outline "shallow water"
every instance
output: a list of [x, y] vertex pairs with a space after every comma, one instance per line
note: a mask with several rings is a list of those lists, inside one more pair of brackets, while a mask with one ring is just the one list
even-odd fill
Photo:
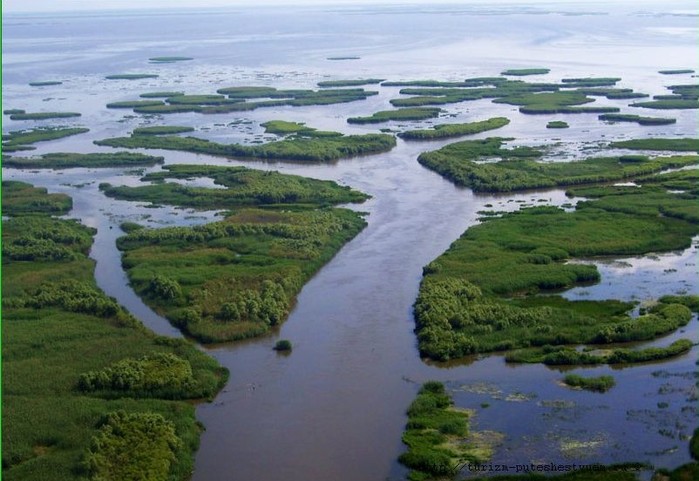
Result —
[[[603, 367], [575, 369], [590, 375], [612, 373], [618, 385], [605, 395], [560, 387], [561, 372], [544, 366], [510, 366], [499, 355], [447, 364], [425, 363], [418, 358], [411, 310], [424, 266], [446, 249], [486, 209], [511, 210], [530, 205], [575, 203], [558, 190], [491, 196], [460, 189], [416, 163], [417, 154], [452, 142], [399, 142], [390, 153], [344, 160], [328, 165], [246, 162], [168, 151], [160, 152], [168, 163], [205, 163], [241, 165], [334, 180], [373, 195], [371, 201], [351, 207], [368, 213], [369, 225], [302, 289], [296, 307], [279, 331], [257, 340], [206, 349], [231, 371], [230, 382], [211, 404], [200, 404], [197, 415], [206, 427], [196, 461], [194, 480], [305, 479], [364, 480], [403, 479], [405, 472], [395, 460], [403, 449], [400, 439], [407, 407], [422, 381], [435, 378], [447, 382], [459, 406], [476, 409], [473, 429], [501, 431], [506, 437], [492, 459], [496, 464], [647, 461], [672, 468], [689, 460], [685, 438], [696, 425], [696, 349], [670, 362], [619, 369]], [[91, 140], [124, 134], [138, 126], [162, 123], [197, 127], [196, 135], [221, 141], [253, 141], [264, 137], [258, 123], [272, 119], [300, 121], [319, 129], [351, 133], [374, 132], [379, 126], [347, 125], [345, 118], [388, 108], [399, 88], [365, 86], [381, 93], [362, 102], [330, 106], [272, 108], [227, 115], [176, 114], [159, 119], [104, 108], [105, 103], [136, 98], [139, 93], [164, 89], [208, 94], [224, 86], [252, 84], [311, 89], [320, 80], [364, 77], [447, 80], [494, 75], [507, 68], [546, 66], [553, 72], [524, 80], [546, 81], [575, 76], [622, 76], [621, 84], [652, 95], [666, 93], [664, 85], [692, 82], [691, 76], [661, 76], [656, 71], [665, 68], [696, 67], [695, 18], [666, 14], [695, 6], [680, 2], [674, 5], [564, 7], [481, 6], [311, 8], [300, 10], [240, 9], [227, 12], [116, 13], [109, 15], [6, 16], [3, 20], [3, 107], [79, 111], [84, 115], [69, 124], [90, 126], [89, 134], [38, 144], [36, 153], [59, 151], [97, 151]], [[49, 171], [2, 170], [5, 179], [25, 180], [74, 197], [73, 217], [99, 229], [91, 255], [97, 262], [97, 283], [156, 332], [176, 336], [178, 332], [141, 302], [128, 286], [114, 241], [124, 220], [160, 225], [189, 225], [216, 220], [216, 214], [109, 200], [98, 191], [98, 183], [132, 184], [157, 167], [124, 172], [118, 169]], [[515, 107], [483, 100], [444, 106], [450, 116], [422, 123], [469, 121], [504, 115], [513, 121], [505, 128], [476, 136], [512, 136], [521, 145], [557, 145], [548, 153], [551, 160], [579, 158], [602, 141], [649, 136], [695, 136], [697, 111], [638, 111], [641, 115], [676, 116], [677, 124], [657, 127], [602, 123], [593, 115], [560, 115], [572, 128], [555, 132], [544, 128], [549, 117], [519, 115]], [[695, 245], [684, 252], [599, 263], [603, 282], [570, 290], [564, 295], [581, 299], [618, 298], [641, 301], [679, 291], [698, 294]], [[161, 78], [132, 81], [106, 81], [104, 75], [125, 72], [158, 72]], [[165, 54], [195, 56], [195, 61], [160, 65], [147, 64], [147, 58]], [[653, 343], [665, 346], [678, 336], [698, 337], [696, 317], [684, 330]], [[278, 338], [290, 339], [295, 346], [292, 355], [280, 355], [271, 349]], [[61, 86], [31, 88], [28, 81], [63, 79]], [[31, 122], [6, 122], [3, 131], [38, 125]], [[626, 106], [630, 102], [601, 99], [597, 104]], [[360, 56], [360, 60], [328, 61], [330, 56]], [[569, 15], [600, 12], [606, 15]]]

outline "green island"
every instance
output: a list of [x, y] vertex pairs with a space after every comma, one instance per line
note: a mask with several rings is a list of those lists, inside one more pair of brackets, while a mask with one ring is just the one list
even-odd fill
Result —
[[79, 117], [82, 115], [80, 113], [72, 112], [38, 112], [32, 113], [22, 112], [20, 113], [13, 113], [9, 116], [11, 120], [40, 120], [49, 119], [64, 118]]
[[[593, 183], [619, 180], [699, 163], [699, 156], [682, 156], [650, 158], [642, 156], [625, 156], [593, 158], [571, 162], [536, 162], [543, 152], [530, 147], [503, 148], [504, 143], [513, 139], [494, 137], [485, 139], [462, 141], [448, 145], [436, 151], [422, 153], [418, 158], [418, 162], [428, 168], [437, 172], [458, 185], [468, 187], [478, 192], [506, 192], [518, 190]], [[611, 143], [612, 148], [629, 148], [633, 140]], [[654, 141], [659, 139], [642, 139], [638, 142]], [[679, 146], [680, 142], [675, 142], [671, 145]]]
[[178, 96], [185, 95], [184, 92], [178, 91], [156, 91], [152, 92], [147, 92], [139, 95], [139, 97], [144, 98], [166, 98]]
[[[148, 174], [140, 180], [154, 184], [134, 187], [101, 184], [100, 188], [107, 196], [123, 200], [152, 202], [201, 209], [234, 209], [241, 206], [261, 206], [285, 204], [300, 206], [327, 206], [344, 203], [363, 202], [368, 196], [349, 187], [339, 185], [331, 181], [324, 181], [293, 175], [281, 174], [275, 171], [262, 171], [239, 167], [200, 166], [181, 164], [171, 164], [164, 167], [163, 171]], [[200, 177], [212, 178], [215, 184], [226, 188], [217, 189], [185, 186], [177, 183], [166, 183], [166, 179], [195, 179]]]
[[353, 88], [310, 90], [278, 90], [272, 87], [250, 86], [230, 87], [218, 89], [216, 94], [194, 94], [186, 95], [181, 92], [153, 92], [141, 94], [141, 98], [151, 99], [164, 98], [164, 100], [138, 100], [117, 102], [108, 104], [108, 108], [133, 108], [135, 113], [152, 114], [160, 114], [194, 112], [205, 114], [215, 114], [254, 110], [261, 107], [326, 105], [363, 100], [379, 93], [374, 91], [366, 91], [361, 88]]
[[395, 136], [385, 134], [344, 135], [339, 134], [314, 137], [296, 136], [278, 141], [254, 146], [248, 146], [237, 144], [222, 144], [193, 137], [160, 136], [148, 135], [133, 135], [129, 137], [113, 138], [95, 141], [95, 145], [123, 148], [144, 148], [174, 150], [237, 158], [261, 160], [281, 160], [307, 162], [326, 162], [348, 157], [390, 151], [396, 144]]
[[160, 76], [156, 74], [112, 74], [114, 75], [109, 75], [104, 78], [110, 80], [135, 80], [144, 79], [157, 78]]
[[412, 481], [423, 481], [431, 479], [451, 479], [458, 473], [460, 464], [471, 463], [477, 464], [486, 462], [492, 455], [492, 444], [479, 438], [478, 434], [469, 431], [469, 420], [472, 415], [471, 411], [453, 407], [452, 399], [441, 382], [429, 381], [422, 385], [416, 397], [407, 410], [408, 420], [402, 439], [408, 450], [399, 456], [399, 461], [410, 469], [408, 479]]
[[268, 133], [283, 136], [293, 135], [305, 137], [340, 137], [343, 135], [339, 132], [325, 131], [319, 131], [315, 128], [307, 127], [304, 123], [300, 123], [280, 120], [273, 120], [261, 124], [261, 126], [265, 128], [265, 133]]
[[609, 147], [624, 149], [658, 151], [699, 152], [699, 139], [691, 138], [655, 138], [651, 139], [634, 139], [622, 141], [611, 142]]
[[276, 351], [284, 352], [288, 352], [292, 351], [293, 347], [291, 341], [284, 339], [283, 339], [276, 342], [274, 347], [272, 348]]
[[695, 72], [695, 70], [691, 69], [672, 69], [668, 70], [661, 70], [657, 72], [664, 75], [688, 74], [690, 74]]
[[63, 128], [45, 127], [25, 130], [13, 131], [2, 135], [2, 152], [13, 152], [25, 150], [34, 150], [34, 146], [29, 145], [38, 142], [55, 140], [70, 136], [88, 132], [88, 128]]
[[509, 69], [502, 72], [501, 71], [501, 75], [510, 76], [521, 76], [540, 75], [549, 73], [551, 69], [545, 68], [524, 68], [522, 69]]
[[626, 99], [645, 98], [650, 96], [647, 94], [635, 92], [631, 89], [627, 88], [593, 87], [584, 87], [582, 88], [577, 88], [575, 91], [591, 96], [602, 96], [611, 99]]
[[613, 113], [611, 114], [603, 114], [598, 117], [601, 120], [612, 123], [619, 122], [634, 122], [640, 125], [651, 126], [672, 124], [676, 123], [676, 118], [644, 117], [631, 114], [619, 114]]
[[699, 307], [698, 296], [666, 296], [634, 319], [628, 316], [633, 304], [616, 301], [569, 301], [553, 293], [579, 284], [600, 281], [596, 266], [575, 261], [600, 256], [640, 255], [688, 248], [699, 231], [699, 193], [696, 170], [643, 176], [642, 186], [606, 186], [575, 189], [568, 194], [591, 199], [579, 203], [571, 213], [555, 207], [534, 207], [496, 217], [487, 217], [483, 223], [470, 228], [441, 256], [426, 266], [414, 310], [420, 351], [423, 356], [439, 360], [457, 358], [476, 353], [519, 349], [507, 354], [507, 362], [539, 362], [556, 365], [636, 363], [671, 357], [687, 353], [693, 344], [689, 339], [680, 339], [666, 347], [601, 349], [590, 351], [578, 351], [569, 346], [575, 344], [603, 344], [651, 340], [685, 326]]
[[141, 127], [133, 129], [133, 135], [170, 135], [189, 132], [193, 132], [195, 130], [193, 127], [183, 126], [151, 126], [147, 127]]
[[654, 100], [643, 102], [639, 102], [630, 104], [631, 107], [638, 107], [663, 110], [684, 109], [699, 109], [699, 100], [695, 99], [670, 99], [668, 100]]
[[22, 109], [7, 109], [3, 111], [4, 116], [5, 115], [19, 114], [23, 114], [27, 112], [26, 111]]
[[64, 83], [61, 81], [37, 81], [35, 82], [30, 82], [29, 85], [33, 87], [50, 86], [60, 85]]
[[404, 109], [400, 109], [376, 112], [370, 116], [366, 117], [351, 117], [347, 119], [347, 122], [351, 124], [357, 124], [378, 123], [390, 121], [404, 121], [423, 120], [437, 117], [442, 111], [440, 108], [405, 108]]
[[47, 189], [40, 187], [35, 187], [27, 183], [16, 181], [2, 181], [2, 191], [3, 195], [2, 202], [3, 215], [8, 216], [17, 216], [27, 214], [31, 214], [60, 215], [69, 212], [72, 208], [72, 199], [68, 196], [64, 194], [51, 194], [47, 193]]
[[333, 61], [348, 60], [358, 60], [362, 57], [354, 56], [337, 56], [333, 57], [328, 57], [325, 59]]
[[369, 78], [367, 79], [360, 79], [342, 80], [322, 81], [317, 83], [318, 87], [324, 88], [343, 87], [363, 86], [364, 85], [379, 84], [386, 79], [381, 79]]
[[455, 137], [474, 134], [503, 127], [511, 122], [509, 119], [502, 117], [495, 117], [483, 121], [455, 124], [439, 124], [434, 126], [430, 129], [414, 130], [405, 131], [396, 135], [401, 138], [408, 140], [428, 140]]
[[[155, 336], [96, 286], [94, 279], [94, 261], [87, 257], [95, 231], [71, 220], [61, 220], [46, 214], [67, 214], [71, 204], [70, 198], [62, 194], [47, 195], [27, 184], [3, 183], [3, 214], [12, 217], [3, 221], [3, 312], [2, 335], [13, 343], [3, 346], [3, 430], [2, 477], [8, 480], [110, 480], [133, 479], [133, 473], [147, 473], [152, 480], [185, 479], [190, 476], [202, 426], [195, 418], [193, 401], [211, 399], [222, 387], [229, 373], [188, 341]], [[48, 205], [63, 206], [60, 210]]]
[[147, 59], [152, 63], [171, 63], [185, 61], [193, 60], [193, 57], [179, 56], [160, 56], [158, 57], [154, 57]]
[[606, 375], [595, 377], [586, 377], [574, 374], [568, 374], [562, 379], [563, 384], [570, 387], [597, 392], [606, 392], [616, 385], [613, 376]]
[[30, 169], [59, 169], [80, 167], [89, 168], [112, 167], [149, 166], [163, 163], [164, 159], [162, 156], [152, 156], [139, 153], [126, 152], [105, 153], [50, 153], [35, 157], [12, 157], [4, 160], [3, 164], [7, 167]]
[[236, 167], [169, 165], [165, 171], [148, 174], [143, 179], [158, 182], [169, 178], [180, 179], [211, 178], [226, 189], [190, 187], [172, 183], [162, 183], [132, 188], [100, 185], [108, 196], [135, 201], [148, 201], [204, 209], [231, 209], [231, 214], [224, 220], [199, 226], [150, 229], [126, 226], [129, 233], [116, 242], [123, 253], [122, 262], [134, 289], [151, 306], [188, 334], [205, 343], [238, 340], [263, 335], [277, 326], [286, 318], [303, 284], [366, 225], [361, 215], [353, 211], [331, 207], [336, 204], [363, 201], [368, 196], [332, 182]]
[[569, 124], [567, 122], [563, 121], [549, 121], [546, 126], [546, 128], [551, 129], [562, 129], [569, 128]]
[[621, 109], [614, 107], [576, 107], [579, 105], [594, 102], [595, 100], [578, 91], [558, 91], [556, 92], [544, 92], [515, 95], [494, 99], [493, 103], [502, 103], [520, 106], [519, 111], [524, 114], [591, 113], [600, 113], [617, 112]]
[[583, 88], [590, 87], [604, 87], [613, 86], [617, 83], [623, 79], [615, 77], [605, 77], [597, 78], [589, 77], [587, 78], [570, 78], [560, 80], [568, 87], [574, 87], [578, 88], [583, 87]]

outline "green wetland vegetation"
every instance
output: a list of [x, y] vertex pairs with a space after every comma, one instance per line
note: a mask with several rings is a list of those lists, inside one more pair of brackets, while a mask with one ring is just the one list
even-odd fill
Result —
[[139, 153], [123, 152], [115, 152], [113, 153], [91, 153], [87, 154], [73, 153], [52, 153], [46, 154], [36, 157], [16, 157], [6, 158], [3, 163], [5, 167], [32, 169], [59, 169], [81, 167], [87, 168], [110, 167], [151, 166], [164, 162], [164, 158], [160, 156], [152, 156]]
[[192, 132], [195, 130], [193, 127], [181, 126], [151, 126], [147, 127], [134, 128], [133, 135], [170, 135], [182, 133]]
[[318, 87], [324, 88], [341, 87], [350, 87], [368, 85], [375, 84], [379, 84], [385, 80], [385, 79], [368, 78], [366, 79], [337, 80], [327, 81], [322, 81], [317, 83]]
[[547, 123], [546, 128], [553, 129], [562, 129], [569, 128], [569, 124], [567, 122], [563, 121], [551, 121]]
[[568, 374], [563, 379], [563, 383], [568, 386], [581, 389], [598, 392], [606, 392], [616, 385], [613, 377], [607, 375], [596, 377], [585, 377], [574, 374]]
[[345, 135], [336, 133], [334, 135], [316, 136], [295, 136], [278, 141], [254, 146], [248, 146], [237, 144], [222, 144], [193, 137], [186, 137], [143, 135], [133, 135], [129, 137], [114, 138], [95, 141], [96, 145], [120, 148], [143, 148], [175, 150], [229, 157], [259, 160], [282, 160], [306, 162], [324, 162], [333, 161], [341, 158], [388, 151], [395, 147], [395, 136], [384, 134]]
[[413, 130], [406, 131], [398, 134], [398, 137], [408, 140], [428, 140], [455, 137], [474, 134], [503, 127], [510, 123], [509, 119], [502, 117], [495, 117], [482, 121], [457, 124], [441, 124], [433, 126], [431, 129]]
[[649, 126], [673, 124], [677, 122], [675, 118], [644, 117], [638, 115], [628, 114], [603, 114], [598, 117], [601, 120], [612, 123], [619, 122], [634, 122], [640, 125], [647, 125]]
[[[150, 181], [154, 184], [134, 187], [101, 184], [100, 188], [107, 196], [125, 200], [159, 203], [202, 209], [231, 209], [242, 206], [256, 206], [286, 204], [297, 206], [326, 206], [344, 203], [363, 202], [368, 196], [349, 187], [339, 185], [331, 181], [325, 181], [270, 171], [253, 170], [243, 167], [228, 167], [185, 165], [166, 165], [163, 171], [149, 174], [142, 178], [143, 181]], [[195, 179], [200, 177], [211, 178], [216, 184], [226, 188], [217, 189], [185, 186], [180, 184], [166, 182], [167, 179]]]
[[[417, 161], [459, 185], [468, 187], [478, 192], [505, 192], [546, 187], [567, 186], [621, 180], [699, 163], [699, 156], [683, 156], [650, 158], [642, 156], [625, 156], [593, 158], [572, 162], [536, 162], [543, 152], [530, 147], [503, 148], [504, 143], [513, 139], [494, 137], [480, 140], [469, 140], [450, 144], [438, 150], [421, 154]], [[610, 145], [616, 148], [634, 148], [629, 146], [647, 144], [674, 147], [666, 150], [683, 149], [695, 143], [692, 139], [669, 139], [667, 143], [659, 139], [641, 139], [637, 145], [632, 141], [615, 142]]]
[[108, 480], [141, 479], [144, 472], [153, 480], [186, 479], [190, 474], [201, 428], [194, 415], [192, 400], [212, 398], [226, 380], [227, 372], [187, 341], [163, 338], [151, 333], [96, 286], [94, 280], [94, 262], [87, 257], [95, 231], [74, 221], [57, 219], [48, 215], [68, 213], [71, 199], [63, 195], [50, 195], [28, 184], [3, 182], [3, 213], [12, 217], [3, 221], [3, 337], [13, 342], [3, 346], [3, 449], [2, 477], [8, 480]]
[[459, 465], [466, 462], [479, 463], [485, 462], [491, 454], [488, 448], [468, 442], [470, 411], [453, 408], [453, 401], [442, 383], [435, 381], [428, 381], [422, 385], [417, 396], [407, 410], [408, 420], [402, 439], [408, 450], [399, 456], [399, 461], [410, 469], [408, 479], [412, 481], [420, 481], [432, 479], [449, 479], [454, 477], [459, 469]]
[[13, 152], [25, 150], [33, 150], [34, 148], [31, 144], [38, 142], [55, 140], [70, 136], [88, 132], [88, 128], [62, 128], [46, 127], [16, 131], [12, 131], [2, 136], [2, 152]]
[[66, 118], [79, 117], [82, 115], [80, 113], [72, 112], [44, 112], [28, 113], [23, 111], [18, 113], [13, 113], [9, 116], [11, 120], [40, 120], [62, 118]]
[[152, 63], [171, 63], [185, 61], [193, 60], [193, 57], [179, 56], [160, 56], [158, 57], [154, 57], [147, 59]]
[[[148, 201], [204, 209], [232, 209], [231, 213], [225, 220], [200, 226], [142, 230], [128, 225], [128, 234], [118, 240], [118, 246], [123, 252], [122, 262], [134, 289], [151, 306], [188, 334], [205, 343], [237, 340], [265, 334], [285, 320], [303, 284], [345, 244], [366, 225], [360, 214], [349, 210], [329, 207], [341, 203], [364, 201], [366, 195], [333, 182], [236, 167], [169, 165], [165, 171], [149, 174], [143, 179], [161, 183], [138, 187], [99, 186], [108, 196], [135, 201]], [[226, 189], [189, 187], [163, 181], [169, 178], [190, 179], [199, 177], [211, 178]]]
[[61, 85], [64, 83], [61, 81], [39, 81], [35, 82], [30, 82], [29, 85], [33, 87], [52, 86]]
[[663, 110], [684, 109], [699, 109], [699, 100], [693, 99], [671, 99], [669, 100], [656, 100], [634, 103], [629, 106], [634, 107], [638, 107]]
[[674, 138], [670, 139], [666, 138], [651, 138], [647, 139], [634, 139], [622, 141], [618, 141], [610, 143], [610, 147], [614, 148], [638, 150], [663, 151], [692, 152], [699, 152], [699, 139], [691, 138]]
[[148, 79], [157, 78], [160, 76], [156, 74], [112, 74], [114, 75], [109, 75], [104, 78], [110, 80], [131, 80]]
[[501, 75], [510, 76], [519, 76], [540, 75], [550, 73], [550, 69], [546, 68], [525, 68], [523, 69], [511, 69], [501, 72]]
[[370, 116], [364, 117], [351, 117], [347, 119], [347, 122], [351, 124], [356, 124], [379, 123], [390, 121], [404, 121], [423, 120], [437, 117], [442, 111], [440, 108], [421, 108], [408, 108], [393, 110], [376, 112]]
[[[596, 266], [575, 262], [582, 257], [639, 255], [687, 248], [699, 230], [699, 190], [694, 182], [696, 171], [680, 171], [670, 174], [644, 177], [642, 187], [598, 187], [574, 190], [570, 195], [590, 197], [570, 213], [554, 207], [537, 207], [495, 217], [470, 228], [442, 255], [424, 268], [424, 275], [414, 309], [419, 346], [421, 355], [439, 360], [458, 358], [474, 353], [520, 349], [507, 355], [507, 362], [541, 362], [554, 365], [646, 362], [688, 353], [693, 343], [683, 338], [664, 348], [631, 349], [617, 348], [595, 352], [580, 352], [566, 346], [574, 344], [603, 344], [651, 340], [686, 325], [697, 308], [695, 296], [664, 297], [636, 318], [628, 317], [633, 304], [616, 301], [570, 301], [552, 293], [584, 283], [600, 281]], [[690, 188], [676, 194], [678, 186]]]
[[690, 74], [695, 72], [695, 70], [691, 69], [674, 69], [672, 70], [660, 70], [659, 73], [665, 75], [686, 74]]

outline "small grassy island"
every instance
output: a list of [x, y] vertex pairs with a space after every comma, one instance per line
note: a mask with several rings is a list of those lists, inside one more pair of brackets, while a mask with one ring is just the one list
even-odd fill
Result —
[[424, 481], [432, 479], [451, 479], [458, 473], [460, 465], [466, 462], [479, 463], [486, 462], [492, 455], [492, 448], [485, 443], [474, 442], [473, 435], [469, 431], [470, 411], [454, 408], [452, 399], [441, 382], [429, 381], [422, 385], [415, 400], [411, 404], [407, 411], [408, 421], [402, 439], [408, 450], [399, 456], [399, 461], [411, 470], [407, 478], [412, 481]]
[[110, 80], [133, 80], [146, 79], [157, 78], [160, 76], [156, 74], [112, 74], [114, 75], [109, 75], [104, 78]]
[[38, 142], [55, 140], [70, 136], [88, 132], [88, 128], [63, 128], [46, 127], [16, 131], [11, 131], [7, 134], [3, 134], [2, 139], [2, 151], [6, 153], [27, 150], [33, 150], [34, 148], [31, 144]]
[[238, 144], [222, 144], [193, 137], [179, 137], [164, 135], [139, 135], [95, 141], [96, 145], [122, 148], [145, 148], [175, 150], [229, 157], [259, 160], [278, 160], [308, 162], [327, 162], [346, 157], [389, 151], [396, 145], [395, 136], [384, 134], [344, 135], [335, 132], [334, 135], [314, 136], [301, 135], [274, 142], [253, 146], [246, 146]]
[[31, 82], [30, 81], [29, 86], [35, 87], [50, 86], [62, 85], [64, 83], [61, 81], [37, 81], [35, 82]]
[[52, 153], [46, 154], [36, 157], [12, 157], [4, 160], [4, 166], [8, 167], [30, 169], [59, 169], [81, 167], [89, 168], [112, 167], [150, 166], [164, 162], [164, 158], [160, 156], [152, 156], [139, 153], [123, 152], [116, 152], [114, 153], [91, 153], [87, 154], [73, 153]]
[[546, 128], [551, 129], [562, 129], [569, 128], [569, 124], [567, 122], [563, 121], [551, 121], [547, 123]]
[[133, 135], [170, 135], [182, 133], [192, 132], [195, 130], [193, 127], [183, 126], [151, 126], [149, 127], [145, 127], [135, 128], [133, 131]]
[[[592, 158], [574, 162], [551, 162], [543, 163], [535, 161], [543, 154], [539, 150], [529, 147], [502, 148], [504, 143], [513, 139], [494, 137], [485, 139], [462, 141], [448, 145], [438, 150], [421, 154], [417, 159], [421, 164], [439, 173], [456, 184], [469, 187], [475, 191], [494, 192], [504, 192], [545, 187], [564, 186], [619, 180], [699, 163], [699, 156], [683, 156], [650, 158], [641, 156], [627, 156]], [[662, 139], [644, 139], [637, 141], [625, 141], [612, 143], [611, 146], [617, 148], [632, 148], [638, 141], [642, 145], [668, 146], [678, 148], [685, 145], [681, 139], [667, 139], [673, 142], [658, 142]], [[502, 159], [496, 162], [485, 162], [492, 159]], [[693, 145], [694, 141], [687, 140], [689, 145]]]
[[660, 70], [658, 73], [665, 75], [690, 74], [695, 72], [695, 70], [691, 69], [671, 69], [669, 70]]
[[442, 111], [440, 108], [405, 108], [401, 109], [376, 112], [370, 116], [366, 117], [351, 117], [347, 119], [347, 123], [355, 124], [378, 123], [390, 121], [404, 121], [423, 120], [437, 117]]
[[367, 79], [338, 80], [326, 81], [322, 81], [317, 83], [318, 87], [324, 88], [343, 87], [352, 87], [375, 84], [379, 84], [386, 79], [381, 79], [369, 78]]
[[21, 112], [19, 113], [14, 113], [10, 115], [10, 120], [42, 120], [49, 119], [66, 118], [79, 117], [82, 115], [80, 113], [72, 112], [37, 112], [33, 113]]
[[615, 384], [614, 378], [611, 376], [585, 377], [574, 374], [569, 374], [564, 377], [563, 382], [566, 386], [597, 392], [605, 392], [611, 389]]
[[597, 117], [601, 120], [612, 123], [619, 122], [635, 122], [641, 125], [649, 126], [660, 125], [676, 124], [676, 118], [643, 117], [638, 115], [628, 114], [604, 114]]
[[521, 69], [511, 69], [501, 72], [501, 75], [508, 76], [521, 76], [540, 75], [549, 73], [551, 69], [545, 68], [525, 68]]
[[[302, 285], [366, 224], [359, 213], [330, 206], [342, 203], [363, 201], [368, 196], [331, 182], [238, 167], [171, 165], [165, 171], [149, 174], [143, 179], [159, 182], [149, 186], [131, 187], [99, 186], [108, 196], [135, 201], [151, 201], [201, 209], [234, 209], [225, 220], [200, 226], [151, 229], [129, 227], [129, 234], [118, 240], [118, 246], [123, 252], [123, 265], [135, 290], [148, 304], [190, 335], [205, 343], [236, 340], [262, 335], [285, 320]], [[190, 187], [164, 181], [168, 179], [195, 179], [199, 177], [211, 178], [226, 189]]]
[[441, 124], [433, 126], [432, 129], [416, 130], [404, 131], [397, 136], [407, 140], [428, 140], [455, 137], [474, 134], [503, 127], [510, 123], [509, 119], [502, 117], [495, 117], [482, 121], [457, 124]]
[[161, 56], [157, 57], [148, 58], [151, 63], [173, 63], [177, 62], [193, 60], [193, 57], [179, 56]]
[[94, 262], [87, 257], [95, 231], [72, 220], [60, 220], [46, 214], [66, 214], [71, 206], [70, 198], [62, 194], [49, 194], [28, 184], [3, 182], [3, 213], [11, 218], [3, 221], [3, 337], [13, 341], [3, 348], [3, 478], [29, 480], [131, 479], [129, 473], [148, 472], [152, 479], [183, 479], [190, 475], [201, 426], [196, 420], [192, 400], [212, 398], [225, 382], [228, 373], [213, 360], [187, 341], [155, 336], [97, 287], [94, 280]]
[[699, 194], [696, 169], [655, 176], [645, 175], [641, 187], [596, 187], [576, 189], [569, 194], [591, 198], [569, 213], [554, 207], [537, 207], [495, 217], [470, 228], [441, 256], [424, 268], [424, 276], [414, 308], [420, 350], [423, 356], [443, 360], [461, 357], [472, 353], [520, 349], [507, 355], [508, 362], [542, 362], [548, 364], [585, 364], [641, 362], [675, 356], [687, 352], [693, 343], [683, 338], [666, 347], [635, 350], [619, 348], [597, 352], [580, 352], [566, 346], [572, 344], [600, 344], [649, 340], [673, 331], [686, 324], [699, 303], [695, 296], [664, 297], [644, 314], [632, 320], [627, 313], [633, 305], [616, 301], [569, 301], [550, 292], [587, 282], [599, 281], [599, 275], [594, 265], [576, 263], [574, 259], [601, 256], [639, 255], [687, 248], [699, 230]]

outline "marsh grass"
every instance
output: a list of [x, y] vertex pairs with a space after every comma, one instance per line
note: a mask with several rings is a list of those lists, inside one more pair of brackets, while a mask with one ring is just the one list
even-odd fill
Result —
[[402, 121], [423, 120], [436, 117], [443, 111], [438, 108], [405, 108], [394, 110], [376, 112], [370, 116], [366, 117], [351, 117], [347, 119], [347, 123], [354, 124], [379, 123], [390, 121]]
[[117, 152], [113, 153], [90, 153], [86, 154], [76, 153], [52, 153], [46, 154], [36, 157], [14, 157], [5, 159], [4, 164], [7, 167], [27, 169], [60, 169], [80, 167], [93, 168], [125, 167], [134, 166], [150, 166], [163, 163], [164, 158], [160, 156], [152, 156], [139, 153], [123, 152]]
[[22, 112], [20, 113], [14, 113], [10, 115], [10, 120], [44, 120], [49, 119], [68, 118], [79, 117], [82, 115], [80, 113], [72, 112], [40, 112], [30, 113]]
[[409, 140], [428, 140], [455, 137], [474, 134], [503, 127], [510, 123], [509, 119], [502, 117], [495, 117], [483, 121], [457, 124], [442, 124], [436, 125], [430, 129], [418, 130], [410, 130], [398, 134], [399, 137]]
[[[161, 338], [151, 333], [97, 288], [93, 279], [94, 262], [86, 257], [95, 231], [72, 221], [49, 218], [40, 204], [31, 216], [24, 215], [3, 221], [3, 339], [12, 341], [3, 343], [3, 479], [32, 481], [46, 480], [77, 481], [100, 472], [99, 465], [119, 465], [119, 473], [141, 473], [148, 469], [153, 479], [182, 479], [190, 474], [200, 429], [190, 403], [160, 399], [156, 395], [145, 399], [135, 399], [127, 392], [107, 398], [77, 389], [81, 373], [101, 370], [127, 359], [139, 359], [145, 356], [171, 355], [189, 364], [194, 381], [209, 398], [221, 387], [227, 375], [215, 362], [186, 341]], [[113, 428], [111, 438], [95, 444], [107, 419], [114, 417], [116, 412], [124, 412], [116, 416], [131, 420], [129, 430], [153, 433], [151, 421], [166, 427], [172, 441], [165, 450], [153, 436], [131, 438], [124, 430]], [[3, 188], [3, 205], [19, 204], [32, 186], [12, 184]], [[140, 451], [150, 453], [147, 459], [129, 455], [137, 444]], [[108, 469], [101, 479], [115, 479], [114, 470]], [[41, 197], [41, 190], [35, 189], [31, 196]]]

